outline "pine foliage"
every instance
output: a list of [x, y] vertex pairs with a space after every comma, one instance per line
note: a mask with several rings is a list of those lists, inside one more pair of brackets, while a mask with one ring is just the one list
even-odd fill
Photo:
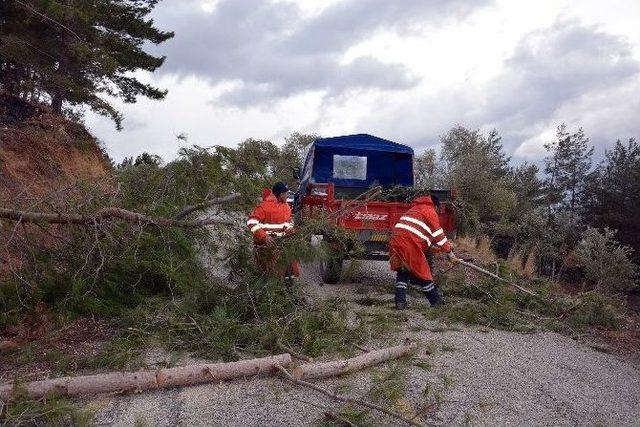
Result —
[[136, 71], [154, 71], [163, 64], [165, 58], [151, 55], [144, 50], [148, 43], [159, 44], [173, 37], [173, 33], [159, 30], [148, 16], [159, 0], [7, 0], [0, 3], [0, 87], [11, 94], [29, 100], [49, 103], [55, 112], [86, 106], [98, 113], [110, 117], [120, 129], [122, 122], [122, 115], [105, 99], [105, 95], [119, 98], [128, 103], [133, 103], [140, 96], [156, 99], [164, 99], [166, 92], [143, 82], [131, 74]]

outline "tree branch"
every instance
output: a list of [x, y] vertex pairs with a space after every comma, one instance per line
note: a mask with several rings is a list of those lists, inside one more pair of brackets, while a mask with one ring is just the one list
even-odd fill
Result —
[[314, 384], [296, 378], [280, 365], [276, 364], [275, 368], [282, 374], [284, 378], [296, 385], [301, 385], [307, 387], [324, 394], [334, 400], [349, 403], [360, 405], [383, 413], [394, 417], [414, 426], [423, 427], [424, 425], [412, 419], [410, 419], [400, 414], [377, 405], [366, 401], [345, 396], [338, 395], [330, 392]]
[[195, 205], [191, 205], [186, 207], [179, 213], [173, 218], [177, 220], [181, 220], [188, 215], [196, 211], [205, 209], [212, 206], [229, 202], [238, 198], [241, 195], [237, 193], [232, 193], [223, 197], [213, 198], [208, 198], [201, 203]]
[[83, 41], [81, 37], [75, 32], [71, 29], [58, 21], [40, 12], [30, 5], [26, 3], [19, 0], [14, 0], [14, 1], [28, 10], [44, 19], [53, 23], [59, 26], [75, 36], [79, 41]]
[[51, 213], [18, 211], [12, 209], [0, 208], [0, 219], [6, 219], [14, 221], [20, 221], [23, 223], [39, 223], [43, 222], [52, 224], [56, 224], [92, 226], [103, 221], [115, 219], [131, 223], [142, 225], [149, 225], [163, 227], [171, 227], [194, 228], [217, 224], [221, 224], [232, 225], [232, 222], [225, 220], [208, 218], [196, 220], [188, 221], [166, 218], [154, 218], [135, 212], [115, 207], [108, 207], [100, 210], [94, 215]]

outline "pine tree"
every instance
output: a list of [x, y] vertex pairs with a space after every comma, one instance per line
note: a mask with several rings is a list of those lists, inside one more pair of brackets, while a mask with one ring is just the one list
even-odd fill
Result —
[[123, 117], [101, 95], [118, 97], [129, 103], [134, 103], [139, 95], [159, 100], [165, 97], [166, 92], [140, 81], [131, 74], [136, 70], [153, 71], [163, 64], [165, 58], [152, 56], [144, 51], [144, 45], [149, 42], [159, 44], [173, 37], [173, 33], [161, 31], [154, 27], [154, 22], [147, 17], [159, 0], [3, 0], [0, 4], [0, 88], [23, 99], [49, 103], [55, 112], [86, 106], [98, 113], [111, 117], [120, 129]]
[[616, 235], [618, 240], [633, 247], [635, 251], [634, 255], [636, 259], [640, 259], [640, 145], [633, 139], [629, 139], [625, 146], [619, 139], [613, 148], [605, 152], [605, 158], [593, 173], [589, 176], [587, 188], [583, 196], [583, 202], [591, 222], [596, 227], [608, 227], [618, 231]]
[[539, 168], [536, 165], [525, 162], [512, 170], [511, 175], [511, 187], [516, 195], [516, 204], [510, 215], [516, 220], [543, 205], [543, 183], [538, 177]]
[[589, 145], [589, 138], [586, 137], [582, 128], [581, 128], [568, 139], [569, 144], [562, 147], [560, 159], [562, 168], [559, 183], [565, 190], [568, 194], [568, 202], [569, 208], [572, 213], [576, 212], [578, 202], [581, 197], [585, 187], [586, 180], [592, 165], [592, 156], [595, 148]]
[[589, 140], [581, 128], [573, 134], [569, 134], [566, 129], [566, 125], [564, 123], [557, 127], [556, 140], [544, 146], [550, 154], [545, 160], [545, 171], [548, 176], [546, 184], [547, 190], [547, 198], [550, 214], [552, 206], [560, 204], [561, 208], [567, 208], [573, 214], [577, 213], [578, 205], [585, 187], [587, 177], [591, 168], [594, 148], [589, 146]]
[[547, 203], [548, 217], [550, 220], [554, 206], [561, 202], [563, 198], [563, 194], [558, 182], [560, 173], [559, 150], [559, 146], [567, 143], [563, 142], [569, 138], [569, 134], [566, 130], [566, 126], [563, 122], [556, 130], [556, 140], [545, 144], [544, 147], [550, 155], [546, 157], [544, 161], [545, 165], [544, 171], [546, 175], [545, 184], [544, 182]]

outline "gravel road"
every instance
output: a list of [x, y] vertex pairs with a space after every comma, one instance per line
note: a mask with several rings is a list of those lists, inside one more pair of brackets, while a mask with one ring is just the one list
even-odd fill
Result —
[[[412, 413], [422, 407], [425, 423], [435, 425], [527, 425], [640, 426], [640, 368], [631, 361], [597, 351], [568, 337], [553, 333], [522, 334], [475, 327], [447, 328], [437, 322], [427, 320], [415, 310], [407, 310], [399, 332], [391, 337], [370, 343], [372, 348], [400, 343], [406, 337], [421, 343], [417, 357], [424, 362], [420, 367], [409, 363], [405, 398], [389, 403], [401, 412]], [[133, 395], [100, 397], [88, 403], [97, 409], [96, 425], [105, 426], [281, 426], [320, 425], [326, 408], [338, 409], [339, 405], [312, 391], [296, 388], [278, 379], [264, 378]], [[338, 294], [354, 300], [365, 286], [391, 286], [393, 276], [388, 272], [386, 263], [366, 262], [350, 275], [349, 284], [322, 287], [309, 285], [307, 291], [311, 298], [322, 298]], [[384, 367], [318, 383], [324, 388], [359, 397], [372, 387], [372, 374]], [[391, 294], [374, 293], [375, 297], [390, 300], [387, 306], [372, 306], [365, 309], [391, 314]], [[397, 425], [399, 420], [373, 415], [368, 420], [379, 425]], [[317, 270], [306, 268], [306, 280], [317, 284]], [[423, 304], [423, 300], [410, 300], [410, 307]]]

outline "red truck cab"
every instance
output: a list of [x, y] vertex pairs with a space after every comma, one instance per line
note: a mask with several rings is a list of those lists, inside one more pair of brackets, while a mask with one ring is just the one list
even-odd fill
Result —
[[[300, 186], [294, 198], [294, 211], [298, 222], [321, 213], [332, 215], [375, 186], [380, 186], [383, 190], [400, 186], [413, 187], [413, 148], [367, 134], [359, 134], [318, 139], [306, 147], [303, 166], [299, 175]], [[413, 204], [405, 201], [383, 201], [373, 200], [365, 203], [358, 203], [355, 208], [349, 209], [343, 214], [331, 216], [336, 226], [354, 232], [365, 250], [354, 254], [337, 253], [322, 263], [323, 278], [326, 283], [338, 282], [344, 256], [363, 259], [388, 260], [388, 243], [393, 227]], [[446, 233], [450, 235], [456, 230], [450, 190], [431, 190], [430, 194], [440, 199], [439, 215], [441, 224]]]

